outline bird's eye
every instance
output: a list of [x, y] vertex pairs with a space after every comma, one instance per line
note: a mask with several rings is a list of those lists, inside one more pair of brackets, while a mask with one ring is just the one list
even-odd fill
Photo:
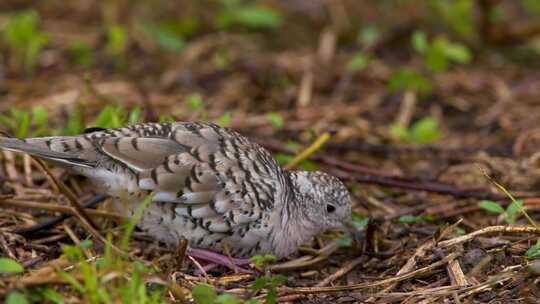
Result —
[[332, 204], [327, 204], [326, 207], [327, 212], [330, 213], [334, 212], [336, 210], [335, 206], [331, 205]]

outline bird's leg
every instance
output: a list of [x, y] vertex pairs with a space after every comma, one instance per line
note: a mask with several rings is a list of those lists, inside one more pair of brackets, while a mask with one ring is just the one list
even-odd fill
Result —
[[241, 272], [249, 273], [251, 271], [245, 269], [238, 266], [243, 266], [247, 265], [251, 263], [251, 259], [241, 258], [232, 258], [209, 250], [198, 248], [189, 248], [188, 255], [192, 257], [197, 259], [207, 261], [219, 265], [225, 266], [231, 269], [236, 269]]

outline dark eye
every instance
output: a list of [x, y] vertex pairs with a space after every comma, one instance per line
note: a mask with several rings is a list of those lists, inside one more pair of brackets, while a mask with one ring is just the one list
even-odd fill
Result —
[[332, 204], [327, 204], [326, 207], [327, 212], [330, 213], [334, 212], [336, 210], [335, 206], [331, 205]]

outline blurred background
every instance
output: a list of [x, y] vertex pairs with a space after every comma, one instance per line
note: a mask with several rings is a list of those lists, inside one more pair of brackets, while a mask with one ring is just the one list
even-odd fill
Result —
[[[294, 153], [325, 131], [332, 132], [332, 142], [326, 147], [334, 152], [349, 152], [350, 160], [365, 164], [376, 163], [395, 171], [433, 177], [433, 170], [422, 153], [419, 162], [388, 160], [397, 153], [420, 150], [419, 146], [436, 147], [452, 154], [485, 151], [495, 156], [514, 157], [536, 170], [539, 137], [540, 103], [540, 2], [533, 0], [510, 1], [496, 0], [387, 0], [383, 1], [331, 0], [254, 1], [244, 0], [161, 1], [43, 1], [5, 0], [0, 3], [0, 121], [2, 130], [19, 137], [58, 134], [79, 134], [86, 126], [113, 127], [143, 121], [206, 120], [237, 129], [277, 151], [276, 155], [282, 163], [293, 157], [284, 152]], [[443, 164], [451, 162], [444, 156]]]
[[[79, 133], [85, 125], [115, 126], [126, 121], [187, 120], [199, 119], [214, 121], [258, 134], [286, 133], [289, 137], [307, 129], [335, 129], [337, 140], [359, 139], [376, 143], [390, 141], [431, 143], [445, 136], [449, 145], [468, 143], [488, 147], [510, 138], [522, 130], [535, 127], [540, 117], [538, 110], [540, 46], [540, 2], [533, 0], [510, 1], [486, 0], [386, 0], [382, 1], [336, 0], [249, 1], [245, 0], [161, 1], [41, 1], [3, 0], [0, 4], [0, 110], [4, 127], [21, 136], [29, 132], [39, 135], [52, 132]], [[467, 131], [497, 133], [498, 137], [466, 139]], [[426, 129], [425, 134], [416, 134], [414, 126]]]
[[[345, 285], [410, 271], [399, 267], [415, 260], [417, 246], [439, 234], [444, 224], [457, 222], [454, 236], [499, 224], [526, 224], [522, 206], [538, 221], [540, 206], [540, 0], [264, 0], [130, 1], [50, 0], [0, 0], [0, 130], [18, 137], [80, 134], [87, 126], [114, 127], [145, 121], [204, 120], [233, 128], [266, 146], [283, 165], [323, 134], [330, 135], [330, 141], [300, 167], [308, 170], [321, 169], [344, 179], [353, 196], [355, 220], [359, 229], [371, 223], [365, 232], [368, 251], [378, 253], [357, 258], [346, 273], [338, 269], [353, 257], [363, 255], [351, 249], [352, 238], [328, 233], [310, 245], [321, 249], [327, 240], [336, 240], [341, 247], [335, 247], [313, 271], [290, 271], [288, 285], [310, 286], [334, 273], [348, 274], [334, 283]], [[537, 283], [527, 284], [529, 273], [522, 270], [523, 277], [510, 274], [507, 287], [489, 279], [540, 256], [540, 242], [535, 236], [502, 238], [498, 235], [460, 248], [461, 264], [471, 282], [487, 282], [496, 292], [480, 288], [476, 300], [484, 304], [499, 297], [514, 298], [540, 296]], [[0, 193], [24, 200], [47, 202], [58, 195], [26, 156], [22, 167], [12, 154], [4, 153]], [[39, 263], [58, 257], [62, 251], [55, 238], [49, 247], [29, 246], [23, 238], [6, 230], [7, 244], [17, 244], [18, 260]], [[435, 270], [428, 276], [399, 285], [396, 291], [407, 291], [456, 283]], [[1, 213], [2, 227], [19, 227], [37, 222], [41, 213], [18, 213], [4, 208]], [[53, 171], [81, 197], [89, 197], [93, 188], [81, 186], [62, 171]], [[162, 251], [137, 243], [137, 252], [168, 265]], [[488, 174], [523, 200], [511, 202], [484, 174]], [[357, 300], [368, 299], [372, 294], [355, 294]], [[540, 263], [536, 263], [536, 273], [540, 273]]]

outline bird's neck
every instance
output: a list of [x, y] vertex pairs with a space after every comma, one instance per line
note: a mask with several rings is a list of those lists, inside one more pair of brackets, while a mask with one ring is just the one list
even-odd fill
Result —
[[301, 194], [298, 190], [298, 179], [294, 171], [285, 171], [285, 177], [286, 181], [284, 185], [281, 202], [277, 207], [273, 215], [273, 220], [277, 222], [275, 234], [277, 236], [274, 241], [276, 250], [274, 251], [278, 257], [285, 257], [295, 252], [299, 246], [309, 240], [319, 232], [316, 223], [312, 222], [309, 216], [306, 212], [309, 210]]

